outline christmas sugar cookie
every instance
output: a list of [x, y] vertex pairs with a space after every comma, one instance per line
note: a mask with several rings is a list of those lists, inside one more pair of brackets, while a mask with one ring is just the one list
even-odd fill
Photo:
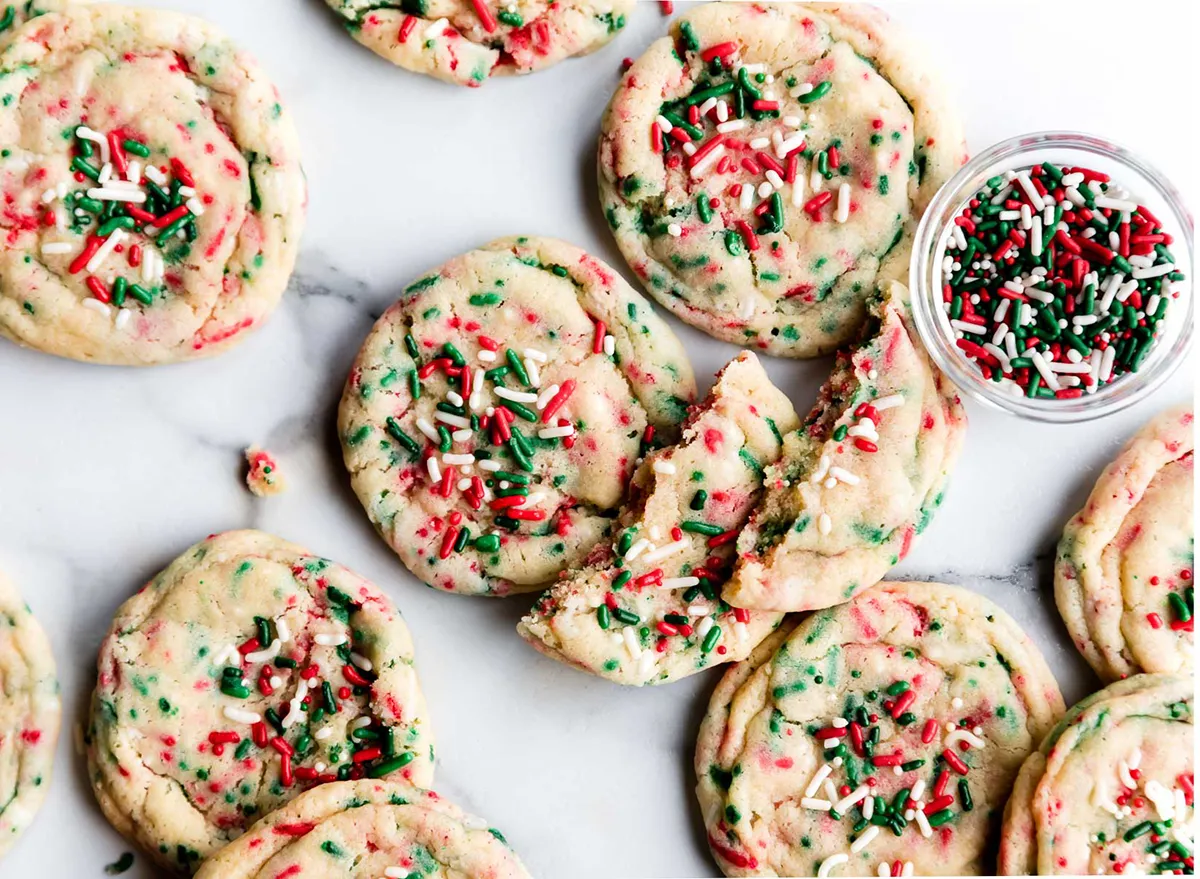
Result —
[[344, 19], [347, 30], [360, 43], [400, 67], [458, 85], [478, 87], [493, 76], [533, 73], [568, 58], [589, 53], [606, 44], [624, 27], [635, 0], [589, 0], [580, 4], [539, 0], [365, 0], [325, 0]]
[[763, 468], [778, 458], [784, 433], [795, 428], [799, 420], [786, 396], [774, 387], [754, 355], [744, 351], [721, 371], [707, 399], [688, 417], [680, 444], [651, 453], [636, 471], [612, 539], [595, 546], [582, 569], [571, 573], [547, 591], [517, 628], [521, 635], [543, 653], [618, 683], [637, 685], [667, 683], [722, 662], [740, 659], [780, 622], [782, 615], [733, 609], [719, 600], [719, 590], [732, 559], [733, 541], [761, 494]]
[[1143, 429], [1102, 473], [1083, 510], [1068, 522], [1058, 548], [1055, 572], [1056, 603], [1079, 650], [1102, 678], [1111, 681], [1141, 672], [1189, 674], [1193, 666], [1194, 623], [1193, 548], [1193, 415], [1189, 405], [1163, 412]]
[[0, 574], [0, 857], [10, 848], [30, 823], [41, 806], [49, 786], [54, 752], [59, 734], [61, 705], [53, 655], [45, 634], [14, 587]]
[[146, 849], [162, 866], [185, 873], [267, 813], [313, 787], [340, 780], [387, 778], [427, 786], [433, 774], [433, 739], [413, 662], [412, 640], [399, 613], [379, 588], [340, 566], [275, 537], [254, 530], [218, 534], [190, 548], [119, 609], [100, 652], [87, 741], [89, 776], [104, 814], [117, 830]]
[[696, 754], [697, 791], [712, 853], [728, 876], [959, 875], [990, 872], [994, 822], [1024, 759], [1064, 712], [1060, 692], [1042, 656], [1010, 617], [994, 604], [964, 589], [937, 583], [882, 583], [845, 604], [810, 615], [791, 632], [728, 671], [713, 696], [700, 731]]
[[261, 820], [248, 833], [206, 861], [196, 879], [329, 879], [334, 876], [349, 879], [441, 879], [529, 879], [528, 873], [501, 833], [482, 820], [466, 814], [432, 792], [389, 781], [359, 781], [327, 784], [307, 792]]
[[637, 460], [651, 444], [673, 439], [695, 393], [694, 377], [682, 346], [648, 303], [606, 265], [567, 243], [540, 237], [499, 240], [459, 257], [411, 284], [376, 324], [356, 360], [342, 397], [338, 427], [353, 488], [379, 532], [417, 576], [433, 587], [462, 594], [501, 595], [543, 588], [562, 571], [577, 565], [609, 529]]
[[7, 206], [0, 220], [0, 333], [19, 343], [60, 356], [101, 363], [144, 365], [176, 361], [220, 352], [265, 320], [279, 301], [293, 267], [304, 216], [305, 192], [296, 133], [277, 93], [252, 58], [203, 20], [170, 12], [97, 4], [68, 7], [26, 23], [0, 57], [0, 188]]
[[1022, 766], [1004, 815], [998, 870], [1001, 875], [1194, 873], [1195, 835], [1194, 788], [1195, 744], [1193, 706], [1195, 683], [1189, 676], [1136, 675], [1114, 683], [1075, 706]]
[[966, 425], [965, 413], [954, 387], [931, 364], [913, 326], [905, 287], [888, 281], [870, 304], [871, 319], [861, 344], [839, 353], [831, 376], [802, 427], [785, 438], [782, 459], [767, 470], [765, 498], [738, 539], [738, 563], [723, 593], [725, 600], [738, 607], [790, 611], [809, 610], [838, 604], [881, 579], [909, 550], [915, 537], [924, 530], [942, 499], [943, 488], [959, 452]]
[[653, 296], [687, 322], [720, 339], [791, 357], [810, 357], [831, 351], [853, 338], [867, 317], [866, 298], [878, 279], [906, 277], [914, 228], [931, 197], [966, 158], [961, 127], [944, 93], [928, 70], [923, 52], [909, 44], [882, 12], [864, 4], [709, 3], [696, 8], [673, 23], [671, 36], [658, 40], [625, 74], [603, 118], [599, 154], [599, 187], [604, 210], [623, 254]]

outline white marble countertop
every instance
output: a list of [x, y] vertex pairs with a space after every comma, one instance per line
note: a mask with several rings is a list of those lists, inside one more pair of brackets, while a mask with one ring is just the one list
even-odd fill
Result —
[[[597, 208], [593, 168], [599, 115], [617, 79], [621, 57], [637, 54], [667, 27], [656, 3], [642, 2], [614, 46], [533, 77], [489, 83], [480, 93], [463, 91], [393, 69], [344, 35], [320, 0], [161, 0], [155, 4], [205, 14], [260, 57], [298, 118], [311, 196], [307, 233], [292, 288], [270, 323], [233, 352], [207, 362], [143, 370], [83, 366], [0, 343], [0, 566], [16, 580], [53, 641], [64, 692], [64, 728], [51, 793], [36, 822], [0, 867], [3, 877], [96, 876], [130, 846], [107, 826], [94, 803], [72, 740], [93, 683], [95, 651], [117, 605], [184, 548], [213, 531], [254, 526], [296, 541], [373, 579], [395, 598], [410, 623], [439, 745], [438, 789], [502, 829], [535, 875], [543, 877], [690, 876], [713, 875], [694, 801], [691, 762], [695, 731], [717, 674], [704, 674], [660, 689], [628, 690], [586, 676], [537, 655], [512, 630], [529, 601], [466, 599], [433, 592], [412, 577], [376, 536], [348, 486], [334, 432], [335, 408], [350, 362], [371, 324], [409, 280], [459, 252], [503, 234], [542, 233], [565, 238], [624, 268]], [[1195, 58], [1186, 30], [1150, 13], [1129, 15], [1100, 2], [1017, 3], [948, 0], [894, 4], [893, 13], [919, 35], [952, 78], [974, 149], [1024, 130], [1076, 127], [1122, 139], [1156, 163], [1198, 204], [1194, 133], [1180, 98]], [[1052, 603], [1050, 559], [1061, 525], [1085, 498], [1095, 474], [1127, 436], [1156, 410], [1193, 395], [1191, 362], [1151, 400], [1100, 422], [1060, 427], [1024, 423], [970, 404], [970, 435], [944, 505], [908, 560], [894, 573], [963, 584], [986, 594], [1015, 615], [1041, 645], [1070, 703], [1097, 685], [1067, 640]], [[254, 499], [242, 483], [242, 449], [254, 442], [277, 453], [291, 489], [273, 500]], [[810, 405], [830, 363], [769, 360], [767, 369], [802, 412]], [[704, 383], [736, 350], [673, 321]], [[1150, 60], [1160, 86], [1148, 88], [1114, 75], [1117, 55]], [[153, 875], [141, 856], [130, 877]], [[1003, 49], [982, 40], [985, 33], [1004, 39]]]

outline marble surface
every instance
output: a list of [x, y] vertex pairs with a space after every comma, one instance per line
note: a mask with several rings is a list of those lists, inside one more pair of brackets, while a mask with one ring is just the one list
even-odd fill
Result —
[[[206, 14], [259, 56], [296, 114], [312, 200], [299, 268], [284, 303], [270, 323], [236, 350], [212, 361], [142, 371], [79, 365], [0, 343], [0, 564], [19, 584], [54, 643], [64, 694], [64, 730], [50, 796], [38, 820], [0, 867], [0, 876], [96, 876], [130, 846], [106, 825], [91, 797], [72, 739], [92, 684], [96, 649], [116, 606], [185, 547], [212, 531], [254, 526], [299, 542], [372, 578], [395, 598], [409, 621], [439, 743], [438, 789], [503, 830], [535, 875], [544, 877], [713, 875], [692, 793], [691, 753], [698, 721], [717, 676], [708, 673], [661, 689], [632, 691], [590, 678], [535, 654], [512, 631], [529, 600], [464, 599], [420, 586], [377, 538], [348, 487], [334, 433], [335, 407], [349, 364], [371, 324], [407, 281], [455, 254], [500, 234], [557, 234], [621, 265], [596, 205], [593, 165], [598, 118], [618, 76], [618, 65], [666, 29], [657, 3], [642, 2], [614, 46], [533, 77], [492, 83], [472, 94], [394, 70], [343, 34], [320, 0], [165, 0], [157, 4]], [[1184, 85], [1193, 51], [1184, 29], [1100, 3], [947, 2], [896, 3], [893, 13], [918, 33], [953, 79], [973, 148], [1022, 131], [1056, 127], [1092, 130], [1125, 141], [1161, 166], [1196, 204], [1195, 140], [1175, 118], [1179, 91], [1100, 77], [1108, 62], [1080, 62], [1089, 46], [1119, 45], [1122, 55], [1152, 57], [1163, 83]], [[1064, 427], [1030, 425], [970, 404], [971, 432], [944, 506], [898, 575], [964, 584], [998, 601], [1033, 633], [1071, 702], [1097, 685], [1067, 640], [1052, 604], [1050, 562], [1060, 526], [1084, 499], [1097, 470], [1143, 419], [1194, 392], [1191, 361], [1152, 400], [1100, 422]], [[273, 500], [254, 499], [242, 483], [241, 450], [252, 442], [276, 452], [291, 489]], [[768, 371], [804, 412], [830, 363], [769, 360]], [[736, 350], [674, 322], [704, 383]], [[1004, 36], [1004, 56], [979, 56], [983, 32]], [[153, 875], [140, 857], [131, 877]]]

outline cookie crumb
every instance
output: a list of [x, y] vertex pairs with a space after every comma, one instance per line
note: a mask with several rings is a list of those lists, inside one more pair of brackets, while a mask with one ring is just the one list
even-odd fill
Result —
[[266, 497], [281, 493], [286, 487], [285, 481], [279, 471], [277, 463], [271, 454], [256, 446], [250, 446], [245, 452], [248, 468], [246, 480], [249, 489], [255, 496]]

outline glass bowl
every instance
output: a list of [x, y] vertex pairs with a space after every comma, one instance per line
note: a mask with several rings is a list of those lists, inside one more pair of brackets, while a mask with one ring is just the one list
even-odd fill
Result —
[[[916, 327], [937, 366], [966, 394], [987, 405], [1031, 420], [1062, 423], [1089, 420], [1117, 412], [1147, 397], [1165, 381], [1183, 360], [1192, 339], [1194, 254], [1193, 249], [1193, 221], [1176, 189], [1159, 171], [1127, 149], [1106, 139], [1077, 132], [1049, 131], [1018, 136], [1001, 142], [975, 156], [936, 194], [918, 226], [910, 267], [910, 283]], [[1128, 373], [1092, 393], [1075, 398], [1029, 398], [1015, 393], [1012, 386], [987, 379], [956, 344], [956, 333], [943, 306], [943, 260], [954, 220], [991, 177], [1033, 166], [1045, 160], [1059, 166], [1084, 167], [1110, 175], [1113, 184], [1127, 189], [1131, 198], [1150, 210], [1174, 240], [1170, 250], [1186, 279], [1174, 283], [1173, 290], [1179, 292], [1158, 324], [1159, 337], [1137, 372]]]

